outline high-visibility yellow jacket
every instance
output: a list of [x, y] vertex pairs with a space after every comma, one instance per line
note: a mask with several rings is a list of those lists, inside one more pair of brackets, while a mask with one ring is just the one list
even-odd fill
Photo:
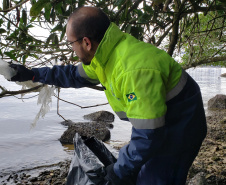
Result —
[[111, 23], [104, 37], [99, 45], [94, 57], [90, 65], [85, 65], [79, 66], [79, 72], [84, 79], [91, 80], [99, 80], [104, 87], [107, 98], [112, 108], [121, 119], [126, 119], [128, 118], [135, 128], [153, 129], [163, 126], [165, 122], [164, 117], [167, 109], [166, 105], [166, 101], [177, 95], [183, 88], [186, 82], [186, 74], [182, 73], [182, 69], [178, 63], [176, 62], [165, 52], [148, 43], [142, 42], [130, 35], [121, 31], [114, 23]]

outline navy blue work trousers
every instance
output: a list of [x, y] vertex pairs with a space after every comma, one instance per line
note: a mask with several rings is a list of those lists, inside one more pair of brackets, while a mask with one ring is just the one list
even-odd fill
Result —
[[157, 154], [151, 157], [142, 167], [138, 174], [137, 181], [136, 185], [184, 185], [186, 182], [186, 180], [189, 169], [198, 153], [202, 143], [206, 135], [207, 129], [204, 109], [200, 90], [198, 86], [194, 80], [189, 76], [186, 86], [178, 96], [168, 102], [167, 103], [166, 126], [166, 138], [164, 143], [161, 147]]

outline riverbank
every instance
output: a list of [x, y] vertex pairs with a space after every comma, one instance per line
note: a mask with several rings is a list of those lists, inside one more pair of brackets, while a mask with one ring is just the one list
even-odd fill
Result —
[[[210, 116], [207, 116], [208, 131], [207, 136], [203, 144], [197, 157], [189, 171], [188, 180], [188, 185], [197, 185], [197, 179], [194, 183], [193, 177], [198, 176], [203, 181], [205, 185], [226, 185], [226, 168], [225, 170], [226, 160], [224, 152], [226, 148], [226, 136], [225, 132], [226, 120], [226, 111], [224, 110], [222, 111], [215, 111], [210, 113]], [[22, 170], [0, 178], [4, 179], [0, 181], [2, 185], [14, 184], [19, 185], [65, 185], [70, 163], [70, 159], [59, 163], [47, 166], [43, 166], [28, 170]]]

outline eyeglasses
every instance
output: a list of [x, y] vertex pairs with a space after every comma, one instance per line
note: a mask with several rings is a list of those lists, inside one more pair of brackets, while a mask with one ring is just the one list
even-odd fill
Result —
[[72, 44], [78, 41], [84, 39], [82, 38], [84, 37], [80, 38], [76, 40], [71, 42], [67, 41], [66, 44], [69, 49], [72, 50]]

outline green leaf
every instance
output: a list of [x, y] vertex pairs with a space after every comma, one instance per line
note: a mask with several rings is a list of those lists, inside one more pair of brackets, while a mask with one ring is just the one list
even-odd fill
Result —
[[62, 8], [61, 10], [62, 4], [62, 2], [61, 2], [57, 4], [56, 3], [55, 10], [59, 13], [57, 14], [62, 14]]
[[117, 0], [115, 4], [116, 6], [120, 6], [124, 4], [125, 2], [125, 0]]
[[30, 55], [37, 59], [39, 59], [39, 57], [35, 54]]
[[54, 32], [53, 34], [50, 34], [46, 41], [45, 46], [45, 48], [48, 46], [50, 41], [53, 40], [54, 36]]
[[60, 31], [62, 31], [63, 27], [62, 28], [62, 24], [59, 24], [51, 30], [51, 32]]
[[12, 51], [8, 52], [5, 52], [3, 53], [12, 59], [15, 60], [17, 60], [17, 59], [13, 53], [12, 52]]
[[142, 40], [142, 36], [143, 30], [141, 27], [137, 27], [133, 26], [131, 28], [131, 35], [132, 35], [136, 38], [140, 40], [141, 38]]
[[[19, 26], [20, 29], [24, 31], [27, 31], [26, 26], [22, 23], [20, 23]], [[21, 18], [21, 20], [22, 20], [22, 19]]]
[[10, 30], [10, 26], [11, 24], [9, 20], [7, 24], [7, 29]]
[[56, 15], [53, 7], [51, 10], [50, 17], [52, 20], [52, 25], [55, 21]]
[[22, 60], [24, 66], [26, 62], [26, 60], [28, 57], [28, 55], [23, 55]]
[[0, 27], [4, 21], [1, 19], [0, 20]]
[[30, 24], [30, 26], [29, 24], [26, 28], [28, 29], [34, 27], [34, 26]]
[[79, 0], [78, 5], [78, 7], [80, 7], [84, 5], [85, 1], [86, 0]]
[[9, 0], [3, 0], [3, 10], [7, 10], [9, 7]]
[[32, 17], [30, 20], [30, 22], [33, 22], [36, 18], [37, 17]]
[[46, 4], [50, 2], [50, 0], [40, 0], [34, 4], [31, 8], [30, 11], [30, 15], [33, 16], [38, 16], [41, 11], [45, 6]]
[[52, 9], [51, 3], [47, 3], [45, 6], [45, 11], [44, 16], [47, 21], [50, 22], [50, 17], [51, 7]]
[[51, 35], [47, 38], [45, 46], [46, 48], [49, 44], [51, 40], [53, 45], [54, 43], [58, 48], [59, 42], [58, 37], [56, 33], [51, 33], [53, 34], [49, 34]]
[[131, 25], [129, 24], [126, 29], [126, 31], [125, 29], [126, 33], [130, 33], [131, 29]]
[[0, 28], [0, 34], [5, 33], [7, 31], [4, 29]]
[[56, 34], [54, 35], [53, 44], [54, 44], [58, 47], [59, 47], [59, 43], [58, 36]]
[[18, 34], [19, 34], [19, 30], [17, 28], [15, 31], [6, 38], [6, 40], [11, 40], [17, 38]]
[[27, 25], [27, 14], [25, 9], [23, 9], [22, 12], [22, 19], [25, 26]]
[[36, 3], [36, 0], [30, 0], [32, 6], [33, 5]]
[[79, 57], [77, 56], [72, 56], [68, 59], [72, 61], [78, 61], [79, 59]]
[[62, 41], [65, 35], [66, 31], [66, 25], [65, 25], [62, 30], [61, 36], [60, 37], [60, 41]]
[[150, 16], [149, 15], [145, 13], [146, 14], [144, 14], [140, 16], [139, 15], [138, 22], [139, 23], [145, 23], [149, 21], [150, 20]]

